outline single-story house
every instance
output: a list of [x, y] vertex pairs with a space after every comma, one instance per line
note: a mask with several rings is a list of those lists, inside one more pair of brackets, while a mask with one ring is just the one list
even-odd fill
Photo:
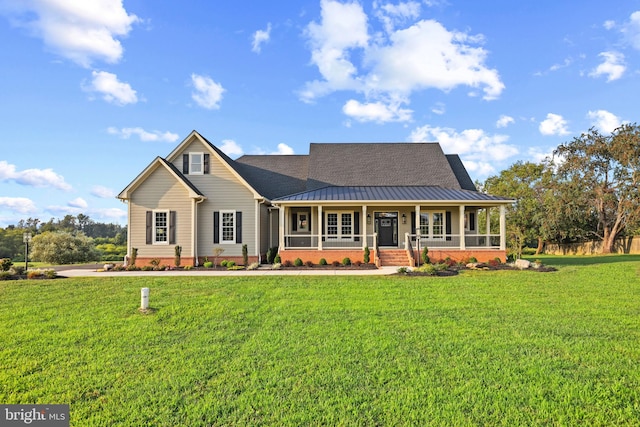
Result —
[[[370, 260], [381, 265], [412, 265], [420, 260], [420, 251], [426, 246], [432, 259], [465, 259], [473, 256], [480, 261], [498, 258], [505, 260], [505, 207], [513, 201], [478, 192], [458, 155], [444, 154], [438, 143], [312, 143], [306, 155], [245, 155], [233, 160], [194, 130], [166, 158], [156, 157], [117, 197], [128, 205], [128, 254], [137, 249], [137, 265], [143, 265], [156, 258], [169, 265], [173, 263], [175, 245], [181, 246], [183, 264], [201, 265], [205, 257], [212, 259], [216, 250], [224, 250], [220, 258], [242, 261], [242, 247], [246, 244], [250, 262], [264, 261], [268, 249], [277, 247], [282, 261], [300, 259], [317, 263], [323, 257], [328, 263], [348, 257], [354, 262], [363, 259], [366, 247], [370, 253]], [[486, 219], [481, 234], [479, 220], [481, 211]]]

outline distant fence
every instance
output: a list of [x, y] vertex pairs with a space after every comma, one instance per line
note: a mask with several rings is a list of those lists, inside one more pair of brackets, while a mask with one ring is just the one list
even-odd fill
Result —
[[[563, 255], [583, 255], [602, 254], [602, 241], [591, 241], [591, 242], [564, 244], [545, 244], [544, 254]], [[619, 238], [614, 245], [613, 253], [628, 254], [640, 254], [640, 236]]]

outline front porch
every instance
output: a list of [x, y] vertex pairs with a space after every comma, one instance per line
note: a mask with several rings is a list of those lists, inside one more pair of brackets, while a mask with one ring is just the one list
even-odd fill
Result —
[[[363, 261], [365, 248], [370, 250], [370, 261], [383, 266], [385, 261], [410, 266], [420, 263], [420, 253], [424, 247], [428, 247], [430, 259], [437, 260], [449, 258], [459, 262], [474, 256], [479, 262], [499, 258], [506, 261], [505, 216], [504, 206], [445, 206], [420, 205], [368, 206], [339, 206], [334, 204], [330, 206], [317, 205], [307, 206], [281, 206], [278, 212], [278, 247], [282, 261], [300, 259], [318, 264], [322, 257], [329, 263], [349, 257], [352, 262]], [[491, 209], [499, 209], [499, 215], [491, 215]], [[480, 211], [486, 220], [479, 224]], [[396, 255], [404, 251], [405, 257]], [[383, 256], [386, 252], [395, 256]]]

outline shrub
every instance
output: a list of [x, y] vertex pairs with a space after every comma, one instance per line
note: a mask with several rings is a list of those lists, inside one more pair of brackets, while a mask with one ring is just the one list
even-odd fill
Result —
[[273, 270], [280, 270], [282, 268], [282, 264], [280, 263], [274, 263], [272, 267]]
[[477, 258], [476, 258], [472, 256], [473, 257], [471, 257], [468, 259], [469, 263], [476, 263], [478, 262]]
[[305, 264], [308, 267], [313, 267], [314, 265], [312, 261], [306, 261]]
[[53, 279], [57, 277], [57, 273], [55, 270], [51, 269], [48, 269], [44, 271], [44, 276], [49, 279]]
[[226, 262], [226, 266], [228, 269], [236, 266], [236, 262], [231, 260], [230, 260]]
[[44, 270], [38, 269], [34, 269], [36, 270], [29, 270], [27, 273], [27, 278], [30, 279], [39, 279], [43, 278], [52, 279], [56, 277], [57, 277], [57, 273], [55, 270], [51, 269]]
[[212, 261], [205, 261], [203, 264], [204, 267], [208, 269], [213, 267], [213, 265], [214, 265]]
[[410, 270], [406, 267], [400, 267], [397, 269], [397, 273], [402, 274], [407, 274], [409, 271]]
[[279, 254], [276, 254], [274, 258], [274, 263], [279, 264], [281, 263], [281, 258]]
[[174, 261], [175, 267], [179, 267], [181, 263], [181, 257], [182, 247], [178, 245], [176, 245], [174, 249]]
[[19, 276], [23, 275], [25, 270], [24, 267], [25, 266], [21, 266], [13, 265], [9, 271], [11, 273], [15, 275]]
[[267, 263], [271, 264], [274, 263], [275, 257], [277, 256], [278, 252], [278, 247], [276, 246], [274, 247], [272, 247], [267, 250]]
[[282, 263], [284, 266], [285, 267], [292, 267], [293, 265], [293, 264], [290, 260], [286, 260]]
[[130, 260], [129, 265], [134, 266], [136, 265], [137, 256], [138, 250], [138, 248], [132, 248], [131, 256], [130, 257], [129, 262]]
[[325, 266], [323, 265], [327, 265], [327, 262], [325, 258], [322, 258], [319, 260], [319, 264]]
[[370, 251], [368, 246], [365, 246], [364, 251], [364, 255], [363, 259], [365, 264], [368, 264], [370, 261]]
[[337, 267], [341, 265], [339, 261], [335, 260], [332, 262], [332, 266]]
[[242, 248], [243, 264], [244, 266], [248, 266], [248, 249], [247, 244], [243, 244]]
[[128, 271], [136, 271], [141, 270], [138, 267], [132, 264], [131, 264], [126, 267], [127, 272]]
[[32, 256], [34, 260], [55, 264], [72, 264], [70, 263], [93, 261], [99, 259], [100, 255], [94, 245], [93, 239], [80, 232], [75, 233], [63, 232], [53, 232], [47, 231], [34, 237], [32, 241], [33, 248], [32, 252]]
[[342, 263], [344, 266], [348, 266], [351, 265], [351, 261], [349, 257], [345, 257], [344, 259], [343, 257]]
[[2, 258], [4, 259], [0, 259], [0, 271], [5, 272], [10, 270], [13, 264], [12, 260], [9, 258]]
[[228, 263], [228, 261], [227, 260], [223, 260], [220, 262], [220, 266], [225, 267], [227, 267]]
[[260, 264], [257, 262], [253, 262], [255, 263], [251, 263], [248, 267], [247, 265], [247, 270], [256, 270], [258, 269]]
[[303, 261], [299, 258], [296, 258], [294, 261], [294, 265], [297, 267], [299, 267], [303, 265]]
[[186, 270], [192, 270], [193, 268], [193, 266], [191, 265], [187, 265], [183, 268]]
[[235, 264], [231, 266], [228, 265], [227, 268], [227, 270], [235, 271], [236, 270], [242, 270], [246, 268], [243, 266], [235, 265]]
[[498, 261], [495, 259], [493, 259], [488, 261], [488, 265], [492, 267], [496, 267], [501, 264], [500, 263], [498, 259]]
[[14, 278], [14, 274], [11, 273], [11, 271], [0, 271], [0, 280], [9, 280]]
[[[436, 264], [433, 264], [433, 269], [434, 267], [435, 271], [446, 271], [449, 267], [448, 263], [440, 263]], [[430, 264], [425, 264], [428, 265], [432, 265]]]
[[354, 262], [354, 265], [358, 266], [358, 267], [362, 265], [363, 263], [362, 261], [358, 260]]
[[149, 262], [151, 266], [155, 269], [158, 269], [161, 261], [159, 258], [154, 258], [149, 261]]
[[430, 259], [428, 255], [428, 247], [425, 246], [422, 251], [421, 255], [422, 263], [424, 264], [428, 264], [430, 261]]
[[430, 275], [435, 275], [438, 270], [437, 269], [436, 265], [447, 265], [445, 264], [437, 264], [435, 265], [427, 263], [416, 269], [418, 272]]
[[154, 267], [149, 265], [150, 266], [144, 266], [142, 267], [142, 271], [153, 271], [154, 269]]
[[495, 257], [494, 260], [495, 262], [496, 260], [497, 264], [502, 264], [502, 260], [498, 257]]

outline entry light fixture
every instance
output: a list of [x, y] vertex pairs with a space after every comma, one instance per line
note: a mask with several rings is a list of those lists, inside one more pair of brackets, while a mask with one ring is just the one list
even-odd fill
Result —
[[371, 215], [369, 212], [367, 215], [367, 224], [371, 224]]
[[402, 223], [405, 224], [406, 224], [406, 215], [404, 212], [402, 215]]

